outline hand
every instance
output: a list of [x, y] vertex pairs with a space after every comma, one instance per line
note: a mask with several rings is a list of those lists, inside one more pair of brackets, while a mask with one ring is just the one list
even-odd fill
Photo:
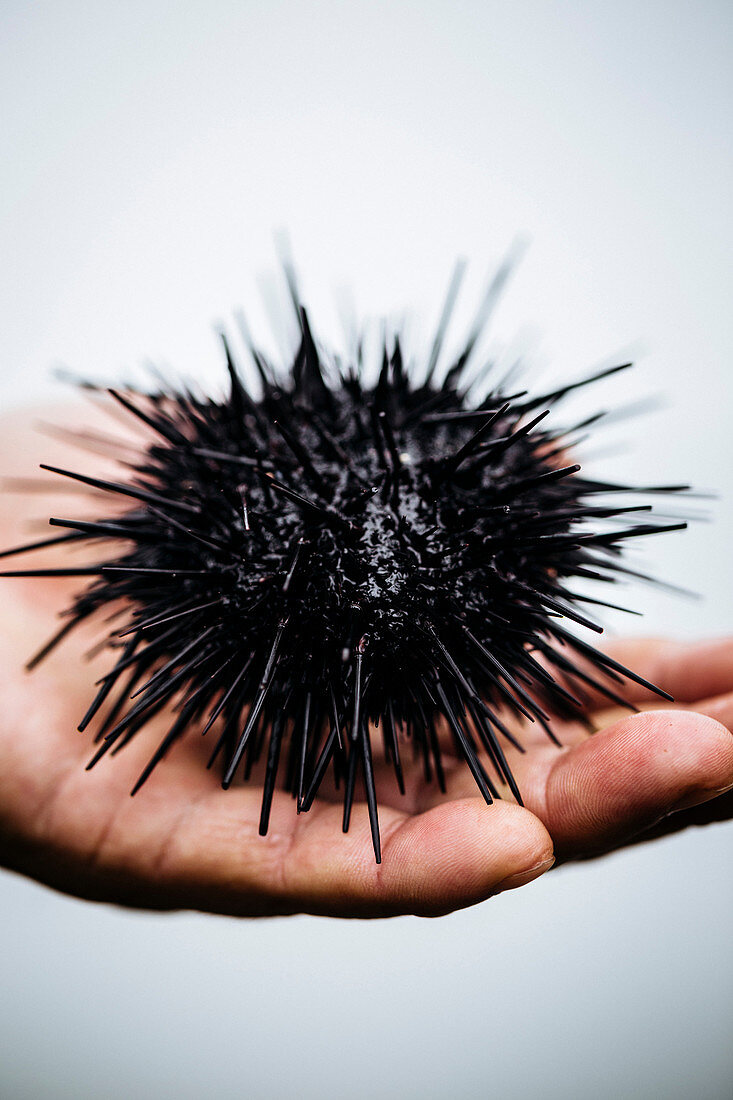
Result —
[[[83, 653], [99, 638], [95, 631], [72, 634], [36, 672], [27, 675], [21, 666], [53, 629], [53, 614], [83, 582], [1, 579], [0, 594], [0, 858], [5, 865], [63, 891], [86, 898], [151, 909], [191, 908], [245, 916], [306, 912], [345, 916], [445, 913], [534, 880], [559, 859], [584, 858], [696, 822], [720, 819], [733, 813], [731, 798], [721, 796], [733, 783], [733, 640], [685, 645], [662, 641], [632, 641], [608, 647], [613, 655], [672, 694], [681, 704], [635, 715], [597, 714], [594, 720], [604, 727], [590, 738], [578, 724], [556, 723], [560, 751], [531, 726], [521, 729], [526, 754], [507, 753], [525, 799], [525, 808], [506, 800], [485, 806], [464, 763], [447, 757], [448, 794], [425, 782], [419, 767], [408, 769], [406, 796], [400, 796], [390, 767], [377, 765], [383, 863], [374, 863], [365, 804], [355, 805], [349, 834], [341, 834], [341, 806], [325, 792], [308, 813], [297, 816], [289, 793], [275, 792], [268, 837], [257, 835], [261, 794], [253, 784], [221, 791], [219, 777], [204, 768], [208, 746], [192, 732], [171, 753], [133, 800], [128, 792], [164, 732], [164, 718], [152, 723], [114, 760], [107, 758], [90, 774], [83, 769], [92, 754], [91, 737], [75, 730], [96, 679], [108, 668], [105, 655], [86, 660]], [[3, 493], [0, 497], [0, 549], [28, 540], [28, 521], [62, 511], [77, 516], [100, 505], [75, 496]], [[55, 461], [58, 444], [48, 444], [17, 417], [0, 426], [0, 471], [26, 477], [40, 459]], [[628, 697], [644, 707], [653, 697], [629, 684]], [[58, 564], [59, 554], [52, 550], [36, 554], [37, 565]]]

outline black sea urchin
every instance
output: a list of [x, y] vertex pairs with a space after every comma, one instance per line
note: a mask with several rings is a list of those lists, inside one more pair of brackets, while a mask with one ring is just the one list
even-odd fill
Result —
[[646, 682], [565, 629], [567, 621], [600, 631], [578, 606], [597, 602], [567, 588], [574, 577], [610, 581], [620, 571], [619, 546], [629, 538], [682, 527], [637, 521], [651, 507], [598, 502], [629, 487], [587, 479], [565, 457], [569, 431], [546, 427], [547, 412], [573, 390], [621, 366], [537, 397], [491, 390], [478, 405], [468, 400], [467, 365], [488, 310], [483, 308], [462, 351], [439, 384], [436, 369], [456, 287], [454, 279], [425, 370], [405, 366], [399, 338], [384, 343], [379, 380], [367, 386], [359, 353], [347, 367], [318, 348], [296, 294], [300, 344], [289, 371], [281, 375], [252, 347], [262, 396], [246, 389], [224, 338], [231, 389], [223, 401], [199, 397], [185, 387], [148, 393], [109, 391], [118, 403], [152, 430], [151, 442], [134, 463], [128, 480], [112, 482], [54, 467], [43, 468], [129, 500], [130, 509], [94, 522], [53, 518], [51, 524], [72, 530], [55, 541], [86, 540], [110, 546], [99, 563], [82, 569], [28, 570], [13, 575], [88, 575], [97, 578], [76, 598], [64, 626], [40, 657], [76, 624], [122, 599], [129, 619], [106, 640], [118, 656], [79, 725], [83, 731], [109, 699], [91, 768], [108, 750], [126, 745], [152, 716], [173, 704], [171, 726], [133, 790], [189, 728], [214, 732], [210, 766], [219, 760], [225, 787], [263, 755], [266, 763], [260, 831], [265, 833], [283, 747], [283, 780], [301, 811], [308, 810], [329, 767], [343, 784], [346, 831], [359, 769], [364, 781], [376, 859], [380, 851], [370, 729], [380, 727], [385, 752], [403, 789], [400, 753], [408, 738], [440, 785], [444, 785], [437, 726], [444, 723], [488, 803], [497, 796], [496, 779], [521, 799], [501, 746], [515, 739], [501, 715], [519, 714], [542, 725], [551, 739], [550, 713], [578, 714], [584, 684], [623, 704], [616, 688], [625, 678]]

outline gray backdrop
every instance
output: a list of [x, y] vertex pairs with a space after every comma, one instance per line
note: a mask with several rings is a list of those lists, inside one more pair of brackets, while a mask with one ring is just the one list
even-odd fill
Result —
[[[607, 431], [589, 446], [589, 466], [638, 480], [687, 480], [722, 493], [712, 521], [655, 541], [638, 554], [643, 565], [702, 592], [703, 602], [684, 601], [647, 589], [632, 594], [646, 618], [609, 626], [689, 637], [731, 630], [731, 440], [731, 8], [723, 3], [123, 3], [11, 3], [0, 5], [0, 150], [0, 398], [4, 406], [67, 397], [47, 376], [55, 362], [110, 379], [135, 372], [147, 355], [220, 386], [221, 360], [210, 325], [243, 304], [262, 341], [272, 343], [260, 296], [277, 292], [272, 229], [288, 227], [318, 332], [338, 338], [337, 302], [352, 294], [361, 315], [407, 313], [416, 346], [424, 346], [455, 256], [470, 258], [469, 301], [518, 231], [533, 242], [502, 307], [488, 347], [509, 360], [519, 348], [531, 349], [538, 378], [565, 379], [633, 348], [639, 370], [584, 397], [588, 409], [664, 392], [670, 407]], [[307, 918], [246, 922], [195, 915], [149, 916], [76, 902], [9, 874], [0, 877], [4, 941], [0, 959], [0, 1093], [4, 1097], [328, 1097], [685, 1098], [730, 1096], [731, 826], [720, 826], [556, 872], [520, 891], [443, 919], [353, 923]]]

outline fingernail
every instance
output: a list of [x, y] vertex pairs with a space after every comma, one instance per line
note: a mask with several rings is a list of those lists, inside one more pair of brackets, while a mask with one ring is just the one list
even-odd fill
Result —
[[493, 894], [523, 886], [539, 877], [551, 868], [555, 862], [555, 856], [538, 863], [526, 870], [510, 876], [500, 882], [495, 888]]

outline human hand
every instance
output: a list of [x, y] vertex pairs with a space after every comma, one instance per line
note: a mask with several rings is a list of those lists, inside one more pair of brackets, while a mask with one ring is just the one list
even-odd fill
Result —
[[[424, 781], [421, 764], [406, 768], [406, 796], [399, 795], [391, 767], [375, 764], [384, 862], [374, 863], [366, 804], [355, 804], [349, 834], [341, 834], [341, 805], [326, 788], [308, 813], [297, 815], [289, 793], [275, 793], [268, 836], [258, 836], [261, 793], [254, 782], [222, 793], [219, 777], [204, 768], [208, 747], [192, 733], [179, 744], [133, 800], [128, 792], [167, 727], [161, 714], [114, 760], [105, 760], [90, 774], [83, 769], [93, 752], [89, 736], [75, 730], [96, 679], [106, 671], [105, 657], [83, 658], [100, 635], [80, 628], [31, 676], [21, 666], [52, 630], [52, 613], [65, 607], [80, 581], [4, 579], [0, 609], [0, 859], [8, 867], [80, 897], [151, 909], [191, 908], [245, 916], [306, 912], [345, 916], [444, 913], [529, 882], [548, 869], [554, 859], [582, 859], [654, 835], [733, 813], [730, 797], [720, 797], [733, 781], [733, 640], [684, 646], [664, 641], [632, 641], [608, 647], [613, 656], [674, 695], [681, 704], [635, 715], [597, 714], [593, 720], [604, 727], [591, 738], [579, 724], [556, 722], [554, 728], [564, 748], [558, 749], [530, 725], [521, 727], [526, 753], [506, 752], [524, 797], [525, 808], [505, 800], [486, 807], [465, 764], [452, 756], [446, 739], [447, 794]], [[0, 498], [0, 548], [28, 540], [28, 521], [70, 507], [80, 516], [79, 500], [30, 494], [3, 494]], [[1, 425], [0, 468], [6, 474], [27, 475], [37, 461], [40, 441], [20, 418]], [[629, 684], [628, 697], [641, 706], [652, 703], [652, 696]], [[50, 550], [35, 558], [38, 565], [59, 564], [58, 553]], [[43, 458], [53, 460], [54, 446], [43, 444]]]

